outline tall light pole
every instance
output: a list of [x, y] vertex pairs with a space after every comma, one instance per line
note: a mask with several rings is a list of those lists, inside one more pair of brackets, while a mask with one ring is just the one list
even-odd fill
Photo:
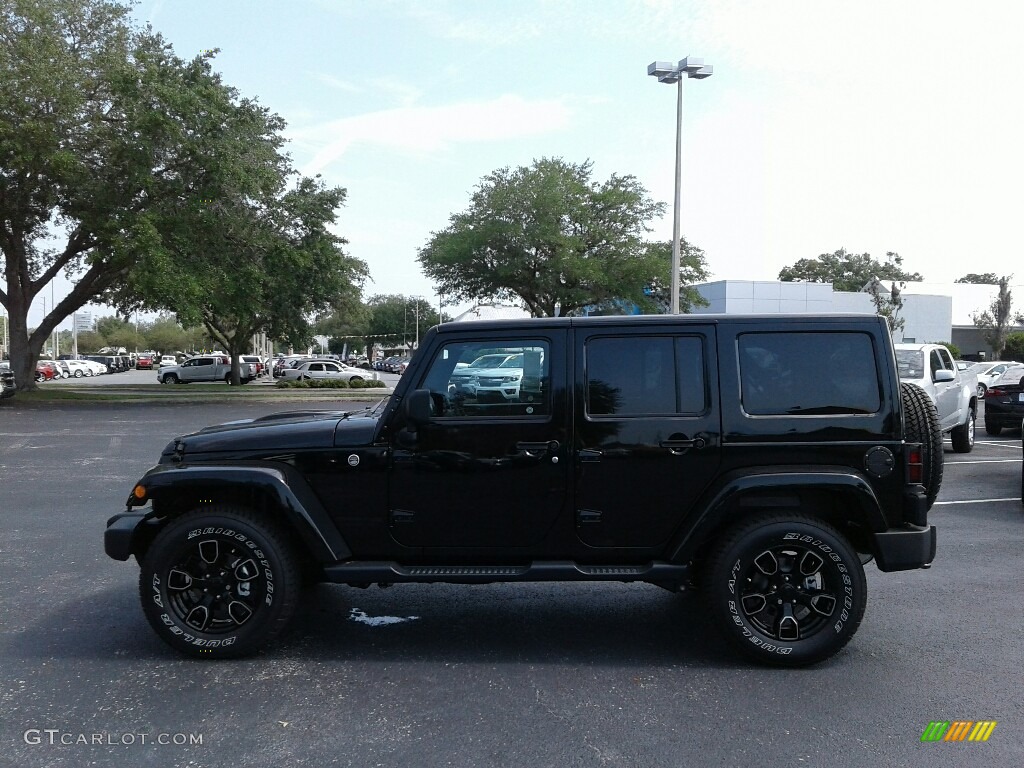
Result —
[[674, 197], [671, 295], [670, 314], [679, 314], [680, 282], [679, 274], [681, 265], [680, 243], [681, 179], [682, 117], [682, 82], [684, 74], [687, 78], [702, 79], [712, 76], [713, 70], [712, 65], [704, 65], [702, 58], [688, 56], [675, 65], [670, 62], [657, 61], [650, 64], [647, 71], [647, 75], [657, 77], [658, 81], [667, 84], [677, 84], [676, 152], [675, 159], [675, 192]]

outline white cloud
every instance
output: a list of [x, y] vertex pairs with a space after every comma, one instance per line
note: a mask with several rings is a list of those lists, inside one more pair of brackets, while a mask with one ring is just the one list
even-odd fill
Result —
[[416, 154], [445, 151], [460, 143], [475, 142], [495, 142], [564, 130], [570, 123], [570, 109], [561, 100], [543, 100], [529, 101], [517, 96], [508, 95], [484, 102], [470, 102], [434, 107], [406, 107], [370, 113], [293, 131], [289, 134], [296, 145], [306, 148], [314, 157], [302, 171], [306, 176], [320, 173], [356, 145], [372, 145], [392, 151]]

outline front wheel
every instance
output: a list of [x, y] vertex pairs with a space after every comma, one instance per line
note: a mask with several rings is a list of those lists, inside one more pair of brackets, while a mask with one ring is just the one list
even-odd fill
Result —
[[763, 663], [792, 667], [813, 664], [833, 656], [848, 643], [860, 624], [866, 605], [866, 581], [859, 555], [835, 528], [820, 520], [803, 515], [774, 515], [757, 516], [726, 533], [709, 561], [701, 584], [716, 622], [729, 641], [743, 653]]
[[83, 376], [83, 372], [79, 369], [76, 369], [74, 374], [75, 378], [80, 378]]
[[954, 428], [951, 432], [951, 440], [954, 451], [960, 453], [969, 453], [974, 448], [975, 438], [976, 414], [972, 408], [965, 423]]
[[142, 562], [140, 574], [140, 591], [144, 612], [151, 626], [166, 643], [186, 655], [214, 659], [231, 658], [251, 654], [282, 633], [294, 613], [301, 586], [301, 575], [296, 556], [284, 532], [273, 522], [245, 508], [231, 505], [215, 505], [197, 509], [168, 524], [157, 536]]
[[177, 384], [179, 381], [178, 377], [174, 374], [166, 374], [163, 379], [163, 384]]

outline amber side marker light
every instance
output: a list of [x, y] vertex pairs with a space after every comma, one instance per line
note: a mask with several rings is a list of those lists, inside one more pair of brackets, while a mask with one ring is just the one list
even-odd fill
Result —
[[145, 499], [146, 495], [146, 489], [141, 485], [136, 485], [133, 490], [133, 494], [135, 498], [141, 500]]

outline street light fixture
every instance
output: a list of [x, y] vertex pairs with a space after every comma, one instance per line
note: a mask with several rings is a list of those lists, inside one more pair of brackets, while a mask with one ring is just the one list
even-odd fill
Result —
[[672, 314], [679, 314], [680, 284], [679, 275], [681, 263], [680, 244], [681, 177], [682, 115], [682, 83], [684, 73], [687, 78], [702, 79], [709, 77], [713, 74], [713, 66], [704, 64], [702, 58], [689, 56], [681, 59], [676, 66], [670, 62], [656, 61], [650, 64], [647, 71], [648, 75], [656, 77], [660, 83], [677, 84], [677, 104], [675, 174], [671, 295], [670, 310]]

